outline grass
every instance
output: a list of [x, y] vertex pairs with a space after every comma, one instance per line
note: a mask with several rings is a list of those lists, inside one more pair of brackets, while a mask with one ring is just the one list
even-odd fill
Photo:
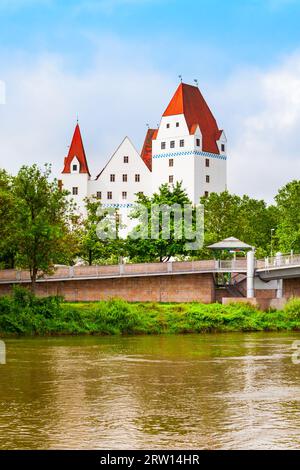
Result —
[[29, 336], [98, 334], [105, 335], [164, 334], [183, 334], [192, 333], [254, 331], [300, 331], [300, 299], [293, 299], [288, 303], [283, 311], [276, 311], [262, 312], [247, 304], [231, 304], [227, 305], [215, 304], [208, 305], [197, 303], [173, 304], [149, 303], [129, 303], [119, 299], [90, 303], [67, 303], [58, 297], [37, 298], [25, 289], [19, 287], [14, 290], [13, 295], [0, 298], [0, 336], [18, 335]]

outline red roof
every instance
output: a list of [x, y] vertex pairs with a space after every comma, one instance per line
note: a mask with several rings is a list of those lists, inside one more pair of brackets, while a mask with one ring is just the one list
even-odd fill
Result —
[[217, 142], [219, 138], [220, 134], [217, 123], [198, 87], [182, 83], [178, 87], [163, 116], [170, 116], [184, 114], [190, 134], [194, 134], [198, 124], [201, 131], [203, 139], [203, 151], [212, 153], [219, 154]]
[[69, 151], [68, 155], [64, 161], [64, 168], [62, 173], [71, 173], [71, 163], [74, 157], [76, 156], [80, 164], [80, 173], [88, 174], [90, 177], [90, 173], [88, 167], [87, 161], [83, 144], [79, 125], [77, 123], [74, 133], [71, 145]]
[[148, 129], [141, 154], [141, 157], [149, 169], [151, 172], [152, 170], [152, 140], [155, 140], [157, 135], [158, 131], [157, 129]]

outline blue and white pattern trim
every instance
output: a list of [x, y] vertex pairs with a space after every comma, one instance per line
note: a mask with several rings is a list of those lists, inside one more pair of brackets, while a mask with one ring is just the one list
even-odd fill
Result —
[[219, 159], [223, 160], [227, 160], [227, 156], [225, 155], [210, 153], [201, 151], [193, 150], [191, 151], [184, 151], [180, 152], [166, 153], [153, 155], [153, 158], [170, 158], [182, 156], [189, 156], [191, 155], [200, 156]]
[[129, 204], [130, 203], [126, 204], [102, 204], [102, 207], [105, 208], [128, 208], [133, 207], [133, 204]]

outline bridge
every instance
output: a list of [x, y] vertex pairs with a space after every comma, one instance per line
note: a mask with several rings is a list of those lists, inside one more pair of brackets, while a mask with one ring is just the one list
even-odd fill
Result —
[[264, 261], [260, 260], [258, 265], [256, 268], [256, 275], [262, 279], [267, 281], [270, 280], [281, 279], [296, 278], [300, 277], [300, 255], [291, 253], [292, 254], [286, 255], [278, 254], [277, 256], [265, 259]]
[[[40, 277], [37, 282], [38, 295], [63, 295], [67, 300], [82, 301], [100, 300], [105, 298], [118, 297], [133, 301], [154, 301], [177, 302], [194, 301], [210, 302], [223, 299], [223, 295], [231, 299], [235, 297], [245, 297], [253, 299], [260, 295], [276, 297], [278, 300], [285, 296], [300, 295], [300, 255], [293, 254], [287, 255], [279, 255], [261, 260], [256, 260], [253, 251], [249, 251], [246, 258], [240, 258], [228, 260], [201, 260], [176, 262], [110, 265], [78, 266], [56, 266], [53, 274]], [[13, 285], [17, 284], [30, 285], [30, 276], [28, 271], [20, 270], [0, 270], [0, 295], [7, 294]], [[224, 290], [220, 292], [220, 287], [216, 280], [220, 278], [220, 274], [231, 273], [231, 280], [229, 286], [224, 285]]]
[[[102, 279], [121, 278], [134, 277], [180, 275], [195, 273], [201, 274], [208, 273], [247, 273], [247, 260], [244, 258], [235, 260], [204, 260], [177, 262], [155, 263], [130, 264], [108, 265], [78, 266], [64, 267], [66, 266], [57, 266], [53, 274], [41, 277], [37, 282], [41, 283], [46, 282], [75, 280]], [[0, 284], [20, 284], [30, 282], [30, 276], [28, 271], [16, 270], [2, 270], [0, 273]]]
[[[104, 279], [126, 277], [161, 276], [190, 274], [193, 273], [240, 273], [247, 274], [247, 258], [241, 258], [233, 260], [203, 260], [176, 262], [130, 264], [108, 265], [78, 266], [57, 266], [53, 274], [44, 276], [38, 279], [39, 283], [59, 281], [95, 279], [103, 278]], [[266, 281], [285, 278], [300, 277], [300, 255], [291, 255], [282, 255], [261, 260], [255, 260], [255, 274], [260, 278]], [[17, 284], [30, 282], [30, 276], [28, 271], [20, 270], [0, 270], [0, 284]]]

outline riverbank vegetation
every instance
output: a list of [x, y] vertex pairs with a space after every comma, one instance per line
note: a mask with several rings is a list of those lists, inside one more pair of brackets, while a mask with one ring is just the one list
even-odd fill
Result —
[[58, 297], [37, 298], [29, 291], [22, 288], [16, 288], [12, 296], [0, 297], [0, 336], [16, 336], [79, 335], [83, 334], [98, 335], [169, 334], [251, 331], [300, 331], [300, 299], [293, 299], [288, 303], [283, 311], [276, 311], [262, 312], [247, 304], [232, 304], [228, 305], [214, 304], [207, 305], [198, 303], [178, 304], [143, 303], [129, 303], [119, 299], [90, 303], [67, 303]]

